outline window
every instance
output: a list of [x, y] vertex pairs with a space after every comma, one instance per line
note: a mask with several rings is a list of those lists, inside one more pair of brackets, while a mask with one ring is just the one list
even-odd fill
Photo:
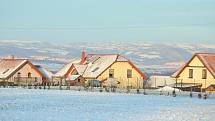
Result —
[[132, 78], [132, 70], [131, 69], [127, 69], [127, 78]]
[[17, 75], [17, 77], [21, 77], [21, 73], [19, 72]]
[[208, 70], [204, 69], [202, 71], [202, 79], [206, 79], [207, 77], [207, 71]]
[[98, 70], [99, 68], [100, 67], [96, 67], [95, 70], [94, 68], [92, 72], [94, 72]]
[[189, 69], [189, 78], [193, 78], [193, 69]]
[[80, 79], [78, 79], [78, 82], [80, 82]]
[[110, 78], [114, 78], [114, 69], [109, 69], [109, 76]]
[[29, 71], [28, 76], [29, 79], [31, 77], [31, 73]]

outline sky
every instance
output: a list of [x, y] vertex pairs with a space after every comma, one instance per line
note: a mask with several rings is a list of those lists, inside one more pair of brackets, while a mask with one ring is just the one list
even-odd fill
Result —
[[167, 43], [180, 42], [187, 43], [185, 42], [194, 43], [198, 42], [205, 43], [215, 43], [215, 0], [0, 0], [0, 40], [20, 40], [53, 42], [60, 43], [94, 41], [94, 42], [98, 41], [103, 42], [110, 41], [133, 42], [139, 41], [140, 42]]

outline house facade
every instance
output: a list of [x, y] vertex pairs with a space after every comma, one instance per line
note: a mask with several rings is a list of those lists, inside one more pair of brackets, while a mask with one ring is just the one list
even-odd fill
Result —
[[69, 85], [70, 86], [84, 86], [85, 84], [85, 78], [84, 78], [80, 75], [70, 75], [67, 79], [66, 77], [66, 81]]
[[176, 81], [176, 85], [177, 87], [186, 88], [188, 88], [184, 90], [195, 90], [195, 88], [203, 89], [204, 90], [210, 87], [215, 84], [215, 54], [213, 53], [197, 53], [193, 55], [193, 56], [188, 62], [175, 72], [172, 76], [175, 80]]
[[3, 85], [15, 85], [19, 86], [34, 85], [41, 85], [44, 81], [46, 79], [44, 75], [39, 71], [37, 67], [34, 66], [31, 62], [26, 59], [2, 59], [0, 62], [0, 84]]
[[82, 52], [82, 56], [81, 60], [75, 63], [73, 62], [69, 63], [56, 74], [56, 77], [60, 75], [65, 78], [72, 75], [80, 75], [86, 80], [85, 82], [85, 86], [88, 85], [88, 87], [91, 83], [91, 81], [95, 81], [95, 80], [99, 81], [102, 86], [107, 86], [111, 84], [109, 83], [116, 83], [117, 88], [128, 88], [126, 87], [135, 88], [139, 88], [143, 87], [143, 80], [147, 79], [145, 75], [129, 60], [122, 56], [118, 54], [89, 54], [85, 57], [85, 52]]
[[[130, 62], [128, 61], [116, 61], [106, 69], [105, 70], [105, 71], [98, 75], [95, 79], [98, 80], [104, 80], [104, 85], [108, 85], [108, 83], [112, 83], [107, 79], [111, 78], [116, 79], [116, 80], [118, 84], [117, 86], [120, 88], [128, 88], [126, 87], [135, 88], [142, 88], [143, 86], [143, 80], [146, 79], [145, 75]], [[87, 79], [90, 80], [90, 79], [91, 78]]]

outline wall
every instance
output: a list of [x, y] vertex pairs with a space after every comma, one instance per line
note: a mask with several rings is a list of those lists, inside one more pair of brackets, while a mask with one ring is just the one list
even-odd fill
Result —
[[[31, 73], [31, 77], [37, 77], [37, 81], [38, 83], [42, 83], [42, 77], [34, 68], [30, 67], [32, 66], [28, 63], [25, 65], [20, 69], [11, 77], [7, 80], [10, 82], [14, 82], [14, 78], [17, 77], [18, 73], [21, 73], [21, 77], [28, 77], [28, 73], [30, 72]], [[22, 84], [26, 84], [26, 80], [22, 80], [21, 82]], [[27, 80], [28, 82], [27, 81], [28, 84], [33, 83], [35, 82], [29, 82], [32, 80]], [[15, 83], [16, 85], [16, 82]]]
[[[206, 88], [212, 84], [215, 84], [215, 80], [211, 73], [207, 70], [207, 79], [202, 79], [202, 70], [205, 69], [206, 69], [204, 65], [202, 63], [196, 55], [191, 62], [189, 64], [183, 71], [179, 76], [179, 78], [177, 79], [181, 80], [182, 78], [182, 83], [200, 83], [202, 84], [202, 88], [205, 88], [206, 86]], [[189, 69], [193, 69], [193, 78], [189, 78]], [[206, 81], [206, 85], [205, 83]]]
[[148, 86], [152, 88], [156, 88], [165, 86], [169, 86], [167, 85], [171, 86], [175, 84], [175, 80], [173, 79], [169, 76], [151, 76], [149, 79]]
[[[128, 62], [115, 62], [114, 64], [103, 73], [97, 78], [99, 80], [103, 80], [109, 77], [109, 69], [114, 69], [114, 78], [115, 78], [121, 83], [117, 86], [120, 88], [127, 88], [127, 86], [130, 86], [134, 88], [142, 88], [143, 86], [143, 79], [139, 73], [133, 68], [132, 67]], [[127, 69], [131, 69], [132, 71], [132, 78], [127, 78]]]

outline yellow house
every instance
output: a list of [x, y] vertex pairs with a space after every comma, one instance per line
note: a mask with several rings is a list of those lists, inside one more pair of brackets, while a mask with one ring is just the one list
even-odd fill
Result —
[[206, 89], [209, 87], [214, 87], [211, 85], [215, 85], [215, 53], [197, 53], [193, 55], [191, 59], [176, 72], [172, 75], [176, 82], [176, 86], [179, 87], [183, 88], [188, 91], [189, 90], [193, 89], [194, 90], [199, 88], [200, 89]]
[[130, 61], [124, 57], [118, 54], [88, 54], [88, 56], [85, 56], [85, 52], [82, 52], [82, 57], [80, 61], [75, 63], [72, 62], [68, 64], [58, 72], [58, 73], [54, 76], [67, 78], [71, 75], [82, 75], [82, 76], [86, 81], [85, 86], [91, 83], [91, 81], [97, 81], [104, 86], [113, 86], [121, 88], [128, 88], [126, 87], [135, 88], [139, 88], [143, 87], [143, 82], [146, 78], [146, 76]]

